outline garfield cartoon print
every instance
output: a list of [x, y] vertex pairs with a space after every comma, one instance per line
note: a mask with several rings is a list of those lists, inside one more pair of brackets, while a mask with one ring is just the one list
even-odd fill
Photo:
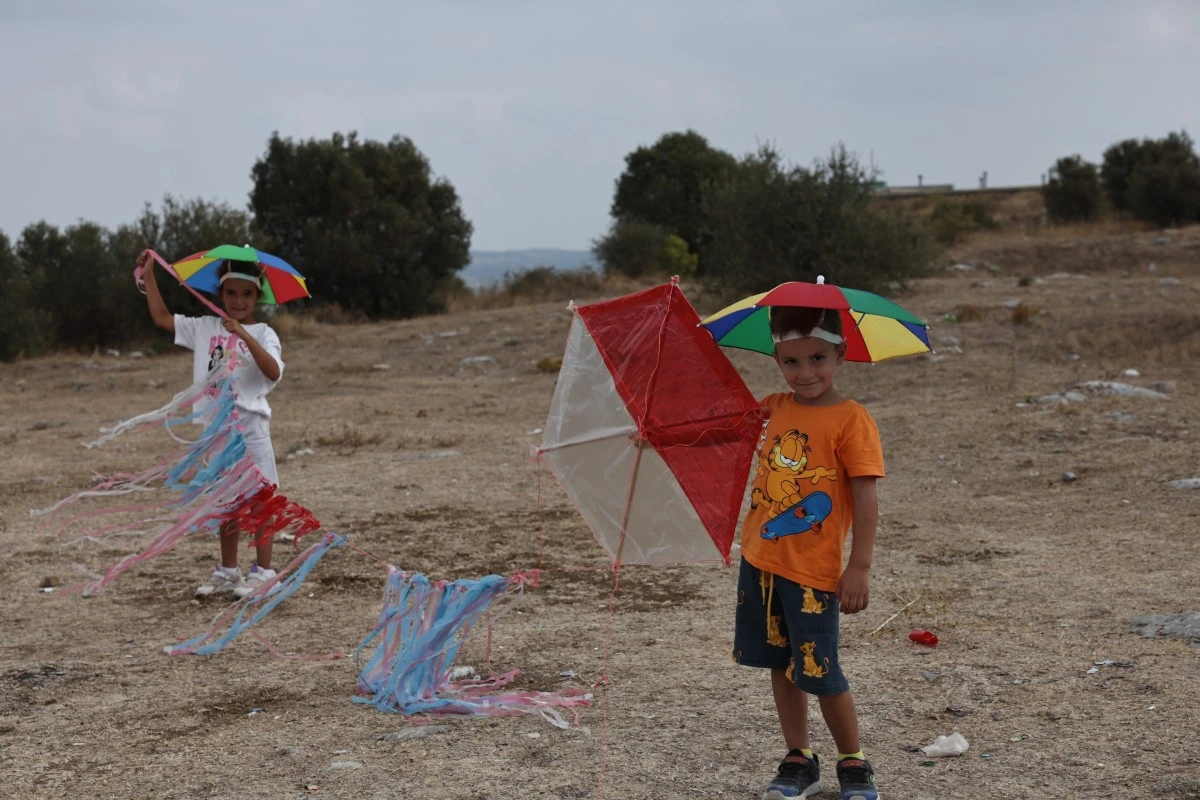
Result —
[[824, 492], [810, 490], [822, 480], [836, 481], [837, 470], [819, 466], [809, 467], [809, 458], [812, 452], [807, 434], [792, 429], [775, 437], [769, 452], [761, 454], [751, 495], [751, 509], [766, 507], [767, 520], [760, 528], [760, 536], [770, 541], [777, 541], [782, 537], [810, 532], [819, 533], [823, 522], [832, 511], [833, 500]]

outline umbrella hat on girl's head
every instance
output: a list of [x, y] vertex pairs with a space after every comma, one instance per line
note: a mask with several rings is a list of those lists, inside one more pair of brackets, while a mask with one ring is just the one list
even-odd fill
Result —
[[219, 271], [224, 264], [233, 262], [235, 266], [248, 265], [234, 271], [248, 270], [261, 273], [262, 279], [260, 304], [279, 304], [311, 296], [307, 288], [305, 278], [293, 267], [281, 258], [258, 250], [248, 245], [240, 246], [226, 244], [177, 261], [172, 266], [181, 281], [192, 288], [212, 294], [219, 294]]
[[770, 308], [786, 306], [820, 308], [835, 311], [841, 315], [842, 330], [846, 332], [846, 360], [862, 362], [873, 362], [899, 356], [923, 353], [931, 351], [926, 324], [917, 317], [891, 301], [873, 293], [825, 284], [822, 276], [815, 283], [801, 282], [783, 283], [766, 292], [745, 298], [708, 317], [702, 323], [719, 345], [773, 355], [775, 348], [769, 321]]

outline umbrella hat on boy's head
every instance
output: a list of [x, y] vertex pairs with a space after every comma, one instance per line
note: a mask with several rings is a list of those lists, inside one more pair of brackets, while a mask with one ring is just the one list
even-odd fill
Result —
[[745, 298], [715, 313], [702, 322], [720, 346], [751, 350], [769, 355], [774, 355], [775, 347], [770, 328], [770, 308], [786, 306], [820, 308], [836, 311], [840, 315], [846, 346], [846, 360], [862, 362], [874, 362], [898, 356], [918, 354], [931, 351], [926, 324], [917, 317], [891, 301], [873, 293], [825, 284], [822, 276], [815, 282], [786, 282], [768, 291]]

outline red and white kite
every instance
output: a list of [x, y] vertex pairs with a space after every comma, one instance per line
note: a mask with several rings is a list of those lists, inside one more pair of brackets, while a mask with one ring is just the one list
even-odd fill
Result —
[[727, 563], [751, 462], [761, 429], [762, 413], [757, 402], [674, 282], [631, 295], [576, 308], [539, 453], [560, 481], [615, 565], [720, 561]]

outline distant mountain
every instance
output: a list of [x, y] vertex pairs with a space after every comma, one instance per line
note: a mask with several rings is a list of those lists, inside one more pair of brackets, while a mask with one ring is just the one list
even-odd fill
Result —
[[597, 262], [591, 250], [574, 250], [547, 248], [497, 251], [470, 251], [471, 260], [467, 267], [459, 274], [469, 286], [476, 287], [501, 281], [506, 272], [515, 273], [537, 267], [550, 266], [562, 271], [573, 270]]

